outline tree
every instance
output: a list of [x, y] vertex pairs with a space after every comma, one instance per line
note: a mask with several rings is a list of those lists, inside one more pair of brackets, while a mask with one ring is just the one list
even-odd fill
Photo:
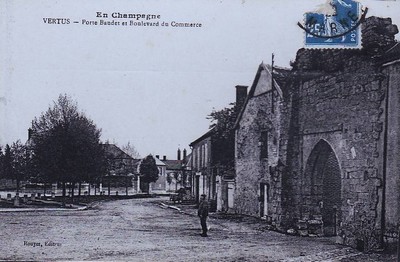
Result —
[[0, 179], [4, 177], [4, 154], [2, 149], [0, 145]]
[[142, 191], [145, 192], [149, 192], [149, 183], [158, 181], [159, 175], [159, 171], [154, 158], [152, 155], [147, 155], [142, 161], [139, 168], [140, 178], [141, 185], [140, 186]]
[[16, 181], [16, 191], [19, 192], [20, 186], [20, 182], [26, 178], [28, 173], [28, 155], [26, 146], [22, 144], [20, 140], [17, 140], [17, 141], [13, 143], [10, 150], [11, 152], [11, 167], [12, 169], [11, 174], [11, 178]]
[[135, 159], [139, 159], [141, 157], [138, 151], [136, 150], [135, 146], [130, 144], [130, 141], [128, 141], [128, 143], [122, 147], [122, 150], [130, 156]]
[[235, 133], [234, 126], [239, 112], [239, 108], [233, 103], [228, 107], [218, 111], [213, 111], [207, 118], [212, 120], [210, 126], [213, 130], [212, 140], [213, 154], [212, 153], [213, 160], [212, 158], [213, 165], [221, 171], [227, 174], [233, 174], [234, 170], [234, 161], [235, 139]]
[[11, 179], [13, 175], [12, 166], [12, 157], [11, 148], [7, 143], [4, 150], [3, 165], [3, 178], [10, 179]]
[[26, 147], [18, 140], [12, 144], [11, 147], [7, 144], [5, 148], [4, 156], [2, 152], [0, 153], [1, 158], [1, 165], [2, 169], [1, 173], [3, 178], [14, 180], [16, 181], [16, 192], [19, 192], [20, 186], [20, 182], [26, 177], [28, 170], [27, 166], [28, 160]]
[[79, 111], [76, 102], [66, 95], [60, 95], [57, 101], [44, 113], [39, 118], [35, 118], [32, 123], [32, 141], [33, 159], [37, 170], [41, 176], [41, 179], [48, 183], [59, 182], [63, 184], [63, 198], [66, 194], [66, 183], [71, 183], [73, 189], [76, 183], [85, 181], [89, 182], [93, 181], [105, 171], [105, 160], [103, 148], [100, 142], [100, 138], [101, 132], [92, 121]]

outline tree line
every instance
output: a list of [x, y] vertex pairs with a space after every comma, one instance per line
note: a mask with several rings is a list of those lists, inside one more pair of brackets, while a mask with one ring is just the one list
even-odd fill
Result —
[[0, 179], [11, 179], [16, 181], [16, 189], [19, 193], [20, 182], [30, 175], [30, 161], [28, 153], [24, 144], [23, 145], [19, 139], [11, 145], [11, 146], [7, 144], [4, 148], [0, 147]]
[[[17, 193], [20, 189], [20, 181], [27, 180], [33, 183], [58, 183], [62, 185], [62, 194], [64, 200], [66, 195], [66, 187], [68, 183], [74, 189], [75, 185], [83, 183], [100, 183], [103, 176], [107, 174], [112, 165], [100, 141], [101, 131], [84, 113], [79, 111], [77, 104], [68, 95], [60, 95], [47, 110], [38, 117], [35, 117], [29, 130], [29, 140], [24, 144], [20, 141], [14, 142], [11, 146], [7, 145], [0, 150], [0, 178], [12, 179], [16, 181], [17, 187]], [[158, 179], [154, 175], [154, 166], [149, 168], [143, 166], [143, 181], [149, 183]], [[146, 175], [147, 169], [150, 170], [150, 175]], [[132, 146], [127, 145], [132, 151]]]

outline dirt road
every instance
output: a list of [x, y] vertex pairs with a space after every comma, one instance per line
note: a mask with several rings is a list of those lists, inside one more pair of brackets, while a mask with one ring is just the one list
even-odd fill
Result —
[[12, 212], [0, 213], [1, 226], [0, 231], [0, 260], [38, 260], [42, 261], [67, 260], [140, 261], [369, 261], [375, 261], [349, 248], [337, 246], [330, 239], [312, 238], [304, 238], [285, 235], [269, 231], [260, 231], [246, 224], [228, 220], [210, 219], [209, 223], [211, 227], [208, 239], [200, 236], [200, 224], [197, 217], [183, 214], [176, 210], [168, 208], [163, 208], [155, 202], [161, 199], [130, 199], [102, 203], [97, 208], [84, 211]]

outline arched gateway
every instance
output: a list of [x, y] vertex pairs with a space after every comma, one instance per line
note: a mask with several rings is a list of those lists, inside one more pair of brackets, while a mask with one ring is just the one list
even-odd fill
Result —
[[313, 149], [307, 161], [304, 177], [305, 181], [304, 182], [303, 193], [304, 199], [302, 209], [303, 217], [305, 216], [315, 220], [322, 220], [323, 224], [323, 231], [324, 235], [329, 236], [337, 235], [338, 227], [340, 223], [341, 217], [341, 174], [338, 160], [331, 146], [325, 140], [320, 140]]

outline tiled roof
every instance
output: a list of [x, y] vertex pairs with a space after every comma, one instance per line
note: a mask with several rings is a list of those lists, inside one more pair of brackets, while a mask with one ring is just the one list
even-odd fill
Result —
[[112, 160], [112, 170], [110, 170], [110, 174], [107, 175], [110, 176], [126, 176], [133, 173], [138, 173], [137, 169], [139, 164], [141, 160], [139, 159], [135, 159], [130, 156], [122, 150], [117, 146], [113, 144], [102, 144], [103, 147], [105, 151], [106, 156], [111, 162]]
[[194, 146], [193, 145], [198, 143], [207, 138], [213, 135], [215, 131], [215, 128], [213, 128], [211, 129], [201, 136], [192, 142], [191, 141], [190, 146]]
[[[253, 97], [254, 93], [259, 81], [262, 71], [265, 71], [271, 74], [271, 66], [267, 65], [262, 62], [259, 66], [251, 87], [249, 92], [236, 120], [235, 127], [236, 128], [237, 128], [242, 116], [245, 109], [247, 105], [249, 100]], [[273, 71], [273, 81], [274, 85], [272, 90], [276, 91], [280, 97], [283, 97], [283, 88], [286, 82], [286, 79], [290, 73], [290, 69], [278, 67], [274, 66]]]
[[166, 169], [171, 170], [178, 170], [182, 169], [182, 165], [183, 161], [181, 160], [163, 160], [163, 161], [166, 165]]
[[166, 164], [158, 158], [153, 156], [154, 160], [155, 159], [157, 167], [158, 166], [165, 166]]
[[112, 156], [112, 158], [117, 159], [133, 159], [132, 157], [127, 154], [114, 144], [103, 144], [103, 147], [105, 151], [108, 156]]

